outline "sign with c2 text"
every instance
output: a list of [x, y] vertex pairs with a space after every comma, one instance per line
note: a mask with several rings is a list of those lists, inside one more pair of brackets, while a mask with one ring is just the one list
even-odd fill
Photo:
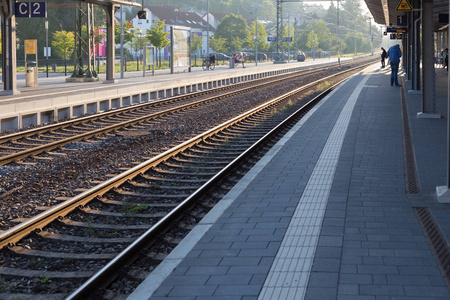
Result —
[[15, 5], [15, 16], [19, 18], [41, 17], [47, 17], [47, 3], [45, 2], [16, 2]]

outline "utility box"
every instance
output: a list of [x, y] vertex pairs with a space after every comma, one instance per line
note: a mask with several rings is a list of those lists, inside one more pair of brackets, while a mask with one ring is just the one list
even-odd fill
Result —
[[26, 78], [26, 86], [29, 87], [36, 87], [38, 82], [38, 76], [37, 67], [27, 67], [25, 76]]
[[231, 61], [229, 63], [229, 67], [232, 68], [234, 68], [235, 62], [233, 57], [231, 57], [229, 61]]

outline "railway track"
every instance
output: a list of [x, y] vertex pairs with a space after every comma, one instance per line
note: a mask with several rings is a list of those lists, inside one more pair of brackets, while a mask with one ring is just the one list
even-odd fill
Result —
[[[96, 290], [117, 277], [120, 269], [131, 262], [142, 249], [151, 245], [159, 249], [151, 259], [156, 265], [215, 203], [206, 194], [211, 192], [220, 198], [241, 175], [233, 173], [246, 165], [251, 166], [249, 161], [257, 149], [264, 148], [265, 143], [279, 135], [320, 99], [314, 99], [307, 104], [296, 102], [306, 90], [315, 90], [315, 86], [334, 80], [329, 77], [281, 96], [201, 134], [81, 194], [3, 233], [0, 237], [2, 267], [0, 272], [9, 282], [16, 294], [52, 294], [56, 298], [66, 297], [68, 293], [79, 287], [69, 298], [74, 299], [86, 299], [87, 295], [93, 296]], [[280, 121], [288, 111], [302, 105], [287, 121]], [[170, 236], [161, 236], [166, 231]], [[3, 284], [0, 278], [0, 291]], [[353, 69], [344, 73], [358, 71]]]
[[[227, 98], [237, 95], [291, 80], [300, 76], [306, 76], [317, 73], [322, 67], [299, 71], [256, 80], [183, 95], [148, 103], [139, 104], [94, 115], [49, 125], [8, 135], [0, 136], [0, 166], [13, 162], [19, 163], [32, 164], [37, 160], [45, 160], [55, 156], [64, 155], [64, 146], [74, 142], [101, 138], [109, 134], [125, 134], [131, 131], [138, 131], [140, 127], [145, 126], [151, 121], [172, 114], [182, 113], [186, 110], [201, 106], [214, 101], [223, 101]], [[328, 68], [335, 68], [338, 64], [332, 64]], [[340, 66], [345, 67], [346, 63]]]

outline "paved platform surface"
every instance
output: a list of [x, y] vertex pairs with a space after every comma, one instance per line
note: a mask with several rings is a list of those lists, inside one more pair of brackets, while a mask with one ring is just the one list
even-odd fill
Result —
[[442, 69], [436, 69], [437, 111], [444, 117], [440, 119], [419, 119], [415, 116], [421, 109], [421, 96], [408, 94], [409, 82], [404, 83], [420, 183], [421, 195], [406, 195], [401, 106], [401, 88], [389, 86], [390, 71], [377, 66], [355, 75], [332, 93], [287, 134], [226, 196], [128, 299], [353, 299], [450, 299], [450, 292], [412, 208], [418, 206], [427, 206], [448, 239], [450, 232], [450, 204], [438, 204], [435, 193], [436, 186], [445, 185], [446, 173], [447, 73]]

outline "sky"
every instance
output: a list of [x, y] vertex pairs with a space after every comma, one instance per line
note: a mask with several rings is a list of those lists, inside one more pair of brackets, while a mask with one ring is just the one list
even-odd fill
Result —
[[[326, 8], [330, 7], [331, 1], [327, 0], [318, 0], [316, 1], [303, 1], [303, 3], [305, 3], [308, 5], [320, 5], [325, 7]], [[360, 0], [360, 6], [366, 14], [370, 14], [370, 13], [364, 0]], [[333, 4], [336, 6], [336, 3]]]

